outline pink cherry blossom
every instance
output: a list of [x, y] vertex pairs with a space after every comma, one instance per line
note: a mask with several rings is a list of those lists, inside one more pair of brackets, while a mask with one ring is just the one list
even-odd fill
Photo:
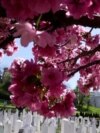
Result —
[[44, 48], [40, 47], [36, 47], [38, 46], [34, 47], [33, 46], [32, 52], [33, 50], [33, 54], [36, 53], [37, 53], [38, 56], [51, 57], [56, 55], [56, 48], [54, 47], [50, 47], [48, 46]]
[[8, 1], [6, 0], [2, 0], [2, 4], [5, 9], [7, 10], [7, 15], [12, 18], [16, 18], [19, 19], [24, 20], [28, 18], [31, 18], [38, 13], [34, 12], [35, 11], [31, 9], [33, 8], [34, 10], [34, 2], [31, 0], [28, 1], [24, 0], [16, 1], [18, 0], [12, 0]]
[[42, 47], [43, 48], [47, 47], [45, 46], [53, 47], [55, 42], [55, 39], [52, 35], [45, 31], [37, 31], [36, 34], [37, 38], [36, 36], [36, 40], [34, 40], [38, 46]]
[[0, 59], [3, 57], [3, 53], [4, 52], [0, 51]]
[[23, 90], [21, 90], [21, 88], [18, 84], [14, 83], [15, 84], [11, 84], [9, 88], [8, 88], [10, 92], [14, 95], [19, 96], [19, 95], [23, 95]]
[[60, 9], [60, 5], [62, 1], [63, 3], [63, 0], [42, 0], [44, 1], [40, 0], [28, 0], [30, 1], [22, 0], [18, 1], [16, 0], [12, 0], [6, 1], [8, 0], [2, 0], [2, 5], [7, 11], [7, 13], [8, 17], [15, 18], [22, 20], [24, 20], [28, 18], [33, 18], [33, 17], [38, 15], [39, 14], [45, 13], [50, 11], [51, 9], [54, 12], [58, 11]]
[[27, 93], [25, 93], [25, 94], [17, 96], [12, 95], [11, 97], [11, 101], [18, 107], [23, 107], [27, 106], [31, 103], [32, 99], [31, 95]]
[[98, 45], [100, 44], [100, 35], [96, 35], [94, 36], [89, 36], [86, 41], [87, 41], [87, 45], [88, 45], [93, 48], [94, 48]]
[[[32, 49], [33, 55], [33, 60], [17, 59], [14, 60], [9, 69], [12, 78], [11, 80], [11, 84], [8, 89], [11, 94], [11, 99], [12, 103], [18, 107], [25, 107], [32, 111], [49, 118], [54, 117], [66, 117], [70, 116], [74, 114], [76, 109], [74, 105], [75, 95], [73, 91], [69, 91], [70, 89], [63, 84], [72, 78], [77, 71], [81, 76], [77, 82], [78, 87], [81, 93], [85, 95], [89, 94], [91, 87], [94, 90], [100, 90], [100, 34], [92, 35], [92, 29], [95, 27], [99, 27], [98, 21], [100, 10], [100, 0], [37, 0], [8, 0], [1, 0], [0, 5], [0, 16], [3, 18], [0, 18], [0, 47], [1, 49], [0, 54], [0, 58], [4, 53], [8, 56], [12, 55], [17, 49], [17, 47], [14, 42], [15, 38], [20, 38], [20, 44], [25, 47], [31, 42], [34, 44]], [[90, 26], [91, 30], [87, 30], [82, 26]], [[86, 19], [86, 22], [80, 21]], [[72, 19], [73, 21], [68, 22]]]
[[19, 49], [18, 48], [15, 44], [16, 43], [12, 42], [8, 44], [4, 49], [4, 53], [8, 55], [6, 56], [12, 56], [14, 52], [15, 52]]
[[52, 68], [44, 68], [41, 74], [41, 82], [46, 86], [56, 86], [62, 83], [63, 79], [63, 74], [58, 68], [54, 68], [50, 67]]
[[16, 28], [17, 32], [15, 32], [14, 36], [16, 37], [21, 36], [21, 42], [22, 46], [26, 47], [29, 43], [30, 41], [31, 43], [34, 39], [36, 35], [36, 31], [35, 30], [30, 23], [26, 22], [27, 23], [22, 23], [16, 24]]
[[92, 0], [92, 4], [91, 5], [88, 9], [88, 13], [89, 17], [93, 18], [93, 14], [98, 13], [100, 13], [100, 1], [98, 0]]
[[56, 86], [52, 87], [54, 86], [50, 87], [50, 88], [47, 94], [49, 97], [54, 97], [58, 98], [63, 95], [64, 92], [66, 88], [64, 85], [59, 85], [61, 86]]
[[89, 83], [90, 82], [86, 83], [86, 80], [82, 78], [80, 78], [78, 82], [78, 86], [81, 92], [82, 93], [86, 95], [89, 95], [89, 91], [92, 86], [92, 83], [91, 82]]
[[75, 96], [73, 92], [68, 92], [65, 96], [63, 101], [60, 103], [58, 103], [53, 107], [57, 116], [59, 116], [60, 113], [60, 116], [65, 117], [67, 117], [71, 115], [74, 115], [76, 109], [75, 108], [73, 104], [73, 100], [75, 99]]
[[75, 0], [66, 0], [66, 3], [68, 7], [70, 13], [73, 17], [77, 19], [81, 17], [82, 15], [86, 15], [86, 13], [88, 9], [88, 6], [89, 8], [92, 3], [91, 0], [85, 1], [87, 0], [77, 0], [79, 1]]

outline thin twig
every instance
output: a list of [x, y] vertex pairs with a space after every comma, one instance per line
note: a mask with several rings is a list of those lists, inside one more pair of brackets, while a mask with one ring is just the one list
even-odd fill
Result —
[[83, 69], [85, 69], [91, 66], [95, 65], [100, 64], [100, 60], [96, 60], [94, 61], [89, 63], [85, 65], [79, 67], [69, 74], [68, 75], [69, 77], [72, 76], [79, 71]]

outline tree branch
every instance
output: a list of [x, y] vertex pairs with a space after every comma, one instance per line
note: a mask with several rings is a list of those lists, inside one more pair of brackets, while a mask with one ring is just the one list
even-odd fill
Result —
[[[53, 26], [53, 30], [57, 28], [64, 27], [66, 27], [74, 24], [79, 25], [91, 27], [96, 28], [100, 28], [100, 16], [94, 16], [94, 19], [90, 19], [86, 16], [82, 17], [79, 19], [75, 19], [72, 17], [70, 17], [66, 16], [66, 12], [62, 10], [59, 11], [54, 14], [50, 11], [49, 13], [43, 14], [41, 20], [50, 21], [52, 26]], [[14, 40], [13, 34], [11, 35], [9, 35], [6, 39], [1, 42], [0, 43], [0, 48], [4, 48], [8, 43]], [[2, 7], [0, 3], [0, 5], [0, 17], [6, 18], [6, 12]], [[36, 18], [35, 18], [36, 20], [38, 19]], [[13, 19], [12, 20], [13, 22]]]
[[14, 40], [14, 37], [11, 35], [10, 34], [7, 38], [0, 43], [0, 48], [3, 48], [4, 49], [7, 45], [8, 44]]
[[95, 16], [93, 17], [95, 18], [91, 19], [86, 16], [84, 16], [79, 19], [74, 19], [73, 17], [69, 16], [70, 17], [66, 16], [66, 12], [62, 10], [61, 10], [59, 11], [54, 14], [51, 12], [48, 13], [43, 15], [42, 20], [50, 21], [53, 25], [55, 29], [61, 27], [66, 27], [74, 24], [79, 25], [91, 27], [96, 28], [100, 28], [100, 16]]
[[91, 50], [87, 51], [85, 51], [81, 53], [77, 56], [74, 58], [70, 58], [65, 60], [61, 62], [58, 62], [58, 64], [69, 62], [73, 61], [73, 63], [77, 63], [76, 62], [79, 58], [87, 56], [91, 56], [95, 54], [95, 53], [100, 51], [100, 45], [98, 45], [98, 46]]
[[85, 69], [91, 66], [95, 65], [100, 64], [100, 60], [96, 60], [94, 61], [89, 63], [85, 65], [79, 67], [69, 74], [68, 75], [69, 77], [72, 76], [79, 71], [83, 69]]

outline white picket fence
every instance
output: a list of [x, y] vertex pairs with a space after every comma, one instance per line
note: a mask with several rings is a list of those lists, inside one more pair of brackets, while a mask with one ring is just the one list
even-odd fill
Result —
[[26, 112], [24, 109], [23, 111], [20, 115], [19, 117], [17, 109], [15, 113], [11, 113], [10, 109], [8, 112], [4, 111], [0, 111], [0, 133], [100, 133], [100, 119], [99, 122], [98, 127], [96, 127], [96, 122], [97, 122], [95, 118], [91, 118], [91, 119], [87, 117], [86, 118], [78, 117], [71, 117], [67, 119], [62, 119], [54, 118], [48, 119], [41, 116], [36, 113]]

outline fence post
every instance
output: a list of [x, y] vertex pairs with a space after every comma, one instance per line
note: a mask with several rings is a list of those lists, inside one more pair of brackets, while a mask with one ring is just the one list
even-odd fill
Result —
[[73, 122], [71, 122], [67, 119], [62, 119], [61, 124], [61, 133], [75, 133], [75, 123]]
[[92, 123], [92, 132], [90, 133], [96, 133], [96, 122], [95, 118], [93, 118]]
[[0, 133], [4, 133], [4, 129], [3, 124], [4, 123], [0, 122]]
[[23, 124], [24, 123], [20, 120], [18, 118], [15, 122], [15, 126], [14, 133], [18, 133], [21, 128], [22, 128]]
[[48, 133], [56, 133], [56, 129], [57, 125], [56, 124], [56, 120], [53, 118], [52, 117], [49, 121], [48, 126]]
[[44, 133], [48, 133], [48, 119], [45, 119], [41, 126], [41, 131], [39, 132]]
[[11, 133], [11, 124], [10, 120], [7, 120], [4, 124], [4, 133]]

